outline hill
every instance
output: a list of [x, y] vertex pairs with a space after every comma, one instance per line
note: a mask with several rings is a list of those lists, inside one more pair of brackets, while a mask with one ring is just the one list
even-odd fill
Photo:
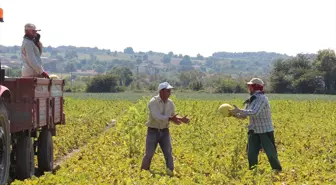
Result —
[[[135, 73], [143, 73], [149, 75], [153, 75], [158, 74], [166, 76], [173, 75], [179, 72], [193, 69], [201, 71], [208, 74], [223, 74], [236, 76], [239, 75], [247, 76], [256, 75], [266, 75], [270, 72], [273, 62], [280, 58], [286, 59], [290, 56], [272, 52], [244, 52], [240, 53], [220, 52], [213, 53], [211, 57], [204, 57], [200, 54], [194, 57], [180, 54], [175, 54], [171, 52], [167, 54], [163, 53], [150, 51], [146, 52], [134, 52], [132, 47], [127, 48], [123, 51], [112, 51], [108, 49], [102, 49], [85, 47], [61, 46], [56, 48], [49, 46], [43, 49], [43, 66], [48, 72], [55, 73], [66, 73], [73, 72], [79, 75], [93, 75], [106, 72], [117, 66], [122, 66], [130, 68]], [[20, 46], [12, 46], [10, 47], [0, 46], [0, 57], [3, 64], [13, 68], [19, 68], [21, 64], [20, 57]]]

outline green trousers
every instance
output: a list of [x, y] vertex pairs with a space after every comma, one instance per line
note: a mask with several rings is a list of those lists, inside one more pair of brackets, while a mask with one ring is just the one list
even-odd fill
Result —
[[280, 170], [281, 172], [282, 168], [278, 159], [278, 156], [275, 144], [274, 134], [273, 130], [272, 132], [263, 133], [259, 134], [253, 132], [253, 130], [250, 130], [248, 134], [248, 149], [247, 147], [248, 154], [249, 168], [252, 169], [254, 165], [258, 165], [258, 155], [261, 148], [262, 147], [265, 152], [267, 156], [272, 169]]

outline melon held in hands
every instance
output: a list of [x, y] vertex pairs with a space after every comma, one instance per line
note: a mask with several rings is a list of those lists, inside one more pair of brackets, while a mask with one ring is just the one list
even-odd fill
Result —
[[229, 111], [229, 110], [233, 110], [235, 108], [229, 104], [225, 104], [227, 103], [220, 105], [220, 107], [218, 109], [219, 113], [225, 117], [230, 117], [231, 115]]

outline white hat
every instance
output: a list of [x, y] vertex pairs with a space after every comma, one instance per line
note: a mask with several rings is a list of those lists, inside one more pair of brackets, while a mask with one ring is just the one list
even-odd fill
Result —
[[167, 82], [162, 82], [164, 83], [160, 83], [158, 87], [158, 91], [159, 91], [163, 89], [171, 89], [174, 87], [172, 86]]
[[263, 86], [264, 84], [264, 82], [259, 78], [252, 78], [247, 84], [251, 85], [254, 84], [260, 85]]
[[35, 25], [31, 23], [27, 23], [24, 27], [25, 30], [29, 30], [42, 31], [40, 29], [36, 29], [36, 26]]

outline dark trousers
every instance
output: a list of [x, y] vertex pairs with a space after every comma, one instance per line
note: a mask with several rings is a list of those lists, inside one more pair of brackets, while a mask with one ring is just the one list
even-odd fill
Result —
[[251, 170], [253, 166], [258, 164], [258, 155], [261, 148], [262, 147], [265, 152], [267, 156], [272, 169], [281, 170], [282, 170], [282, 168], [278, 159], [278, 156], [275, 144], [274, 134], [273, 130], [272, 132], [262, 133], [260, 134], [254, 133], [251, 129], [248, 134], [248, 150], [247, 148], [248, 154], [249, 167]]
[[143, 158], [141, 169], [149, 170], [150, 168], [151, 161], [152, 159], [158, 144], [159, 144], [162, 151], [164, 155], [167, 168], [168, 168], [173, 171], [174, 169], [174, 164], [172, 155], [172, 151], [171, 140], [169, 130], [168, 128], [160, 130], [152, 128], [148, 128], [147, 132], [146, 143], [146, 149], [145, 154]]

